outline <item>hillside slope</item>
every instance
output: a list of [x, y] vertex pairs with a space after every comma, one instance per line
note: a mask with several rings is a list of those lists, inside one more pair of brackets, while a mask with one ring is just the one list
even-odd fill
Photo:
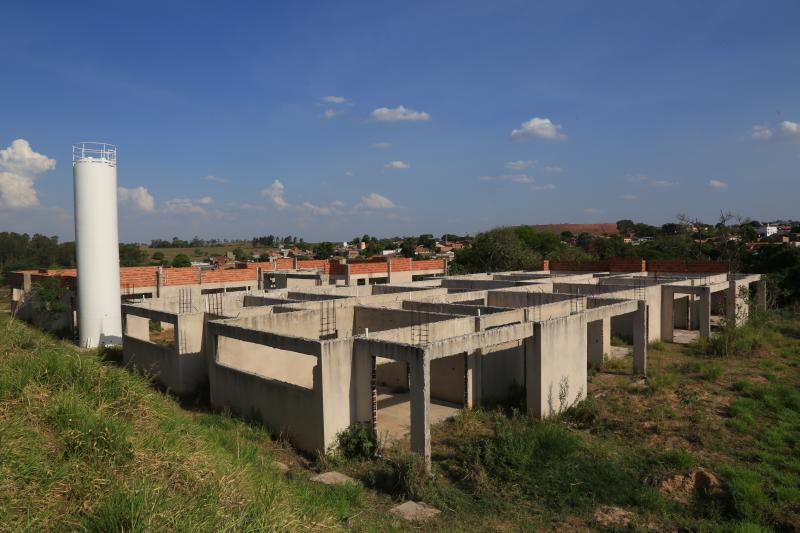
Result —
[[100, 358], [96, 352], [82, 352], [5, 315], [0, 315], [0, 530], [179, 531], [249, 531], [319, 529], [345, 529], [348, 518], [358, 514], [380, 525], [381, 519], [364, 512], [364, 508], [378, 508], [371, 495], [358, 486], [329, 487], [309, 482], [307, 471], [294, 465], [287, 475], [273, 467], [274, 457], [291, 464], [299, 458], [272, 441], [263, 429], [221, 415], [186, 411], [170, 398], [154, 390], [146, 380]]

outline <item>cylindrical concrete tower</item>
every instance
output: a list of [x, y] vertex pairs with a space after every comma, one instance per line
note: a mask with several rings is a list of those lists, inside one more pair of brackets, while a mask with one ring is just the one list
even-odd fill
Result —
[[107, 143], [85, 142], [73, 145], [73, 163], [76, 249], [77, 256], [78, 322], [81, 346], [89, 348], [101, 345], [120, 344], [122, 340], [117, 204], [116, 147]]

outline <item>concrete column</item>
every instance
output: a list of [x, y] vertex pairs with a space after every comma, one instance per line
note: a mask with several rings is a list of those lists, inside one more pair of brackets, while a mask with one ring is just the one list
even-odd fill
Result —
[[763, 278], [756, 282], [755, 305], [756, 311], [761, 312], [765, 312], [767, 309], [767, 289], [766, 280]]
[[478, 349], [471, 353], [467, 354], [466, 377], [466, 389], [465, 408], [470, 409], [476, 407], [480, 404], [482, 395], [482, 350]]
[[729, 280], [729, 286], [726, 292], [725, 299], [726, 305], [725, 313], [727, 324], [735, 326], [737, 323], [737, 289], [735, 280]]
[[537, 418], [543, 418], [544, 414], [543, 409], [541, 388], [542, 390], [541, 353], [541, 328], [540, 324], [534, 324], [534, 335], [523, 340], [525, 363], [525, 383], [526, 405], [527, 411], [529, 415]]
[[264, 288], [263, 278], [264, 278], [263, 274], [263, 270], [261, 267], [257, 267], [256, 271], [257, 279], [257, 289], [259, 290], [263, 290]]
[[159, 267], [156, 273], [156, 297], [161, 297], [162, 293], [164, 278], [164, 273], [162, 267]]
[[711, 291], [710, 287], [700, 287], [701, 292], [699, 297], [698, 314], [699, 330], [700, 336], [706, 338], [710, 337], [710, 326], [711, 304]]
[[372, 369], [372, 359], [366, 344], [356, 341], [354, 348], [354, 361], [355, 369], [354, 373], [355, 389], [355, 412], [356, 420], [360, 422], [370, 423], [372, 418], [372, 389], [371, 385]]
[[410, 419], [411, 433], [411, 450], [420, 455], [424, 462], [426, 471], [430, 473], [431, 467], [430, 409], [430, 359], [427, 351], [421, 351], [416, 359], [410, 363], [410, 401], [411, 415]]
[[610, 341], [605, 338], [606, 331], [604, 331], [604, 326], [607, 322], [610, 331], [610, 320], [602, 319], [587, 323], [587, 356], [588, 366], [594, 368], [602, 368], [604, 361], [604, 356], [610, 351], [605, 348], [607, 341], [610, 347]]
[[699, 325], [699, 303], [696, 295], [692, 293], [690, 300], [690, 330], [698, 330], [700, 326]]
[[642, 376], [646, 376], [647, 370], [647, 345], [648, 341], [647, 326], [647, 306], [646, 301], [639, 300], [638, 303], [638, 310], [634, 313], [633, 322], [633, 345], [634, 373]]
[[674, 288], [667, 286], [662, 286], [661, 317], [661, 340], [665, 342], [673, 342], [674, 338]]

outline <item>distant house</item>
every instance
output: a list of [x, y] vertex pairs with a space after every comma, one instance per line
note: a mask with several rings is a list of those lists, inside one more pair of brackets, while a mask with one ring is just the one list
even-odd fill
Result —
[[422, 245], [417, 245], [415, 248], [415, 254], [418, 255], [426, 255], [432, 253], [429, 249]]
[[208, 261], [213, 265], [222, 267], [231, 264], [235, 261], [235, 257], [232, 251], [228, 251], [223, 255], [211, 257]]
[[755, 228], [756, 234], [762, 237], [769, 237], [778, 233], [779, 229], [777, 225], [767, 224], [766, 225], [760, 226]]

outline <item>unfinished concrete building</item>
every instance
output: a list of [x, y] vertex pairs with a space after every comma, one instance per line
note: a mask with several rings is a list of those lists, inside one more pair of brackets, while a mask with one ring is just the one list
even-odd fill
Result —
[[752, 310], [766, 307], [766, 291], [760, 276], [725, 273], [720, 264], [654, 263], [649, 270], [642, 260], [615, 263], [551, 263], [545, 271], [477, 274], [367, 285], [351, 284], [252, 289], [231, 294], [217, 292], [167, 296], [123, 304], [123, 353], [126, 364], [144, 370], [169, 389], [181, 394], [208, 392], [212, 405], [264, 423], [270, 430], [291, 440], [298, 448], [311, 452], [326, 451], [336, 444], [336, 436], [353, 423], [368, 423], [377, 435], [395, 439], [410, 434], [410, 447], [430, 465], [430, 425], [460, 410], [523, 391], [528, 413], [541, 419], [566, 409], [586, 396], [588, 367], [601, 367], [611, 354], [611, 335], [630, 338], [632, 346], [632, 371], [643, 376], [647, 374], [647, 344], [656, 340], [673, 341], [676, 331], [706, 336], [720, 319], [742, 323]]

